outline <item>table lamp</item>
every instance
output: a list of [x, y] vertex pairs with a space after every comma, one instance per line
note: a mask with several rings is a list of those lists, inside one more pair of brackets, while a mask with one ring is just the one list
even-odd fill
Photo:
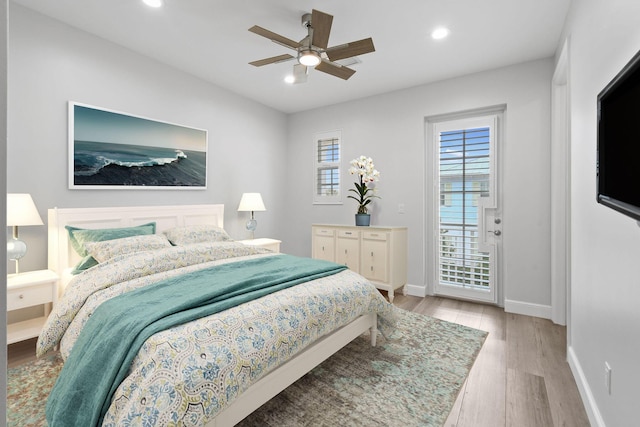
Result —
[[26, 254], [27, 250], [26, 243], [18, 238], [18, 226], [22, 226], [43, 225], [43, 222], [39, 214], [30, 194], [7, 194], [7, 226], [13, 226], [13, 238], [7, 242], [7, 253], [8, 259], [16, 261], [16, 273], [19, 273], [19, 260]]
[[257, 222], [254, 218], [254, 211], [267, 211], [264, 204], [260, 193], [243, 193], [238, 209], [238, 211], [251, 211], [251, 219], [246, 223], [246, 227], [251, 233], [251, 239], [255, 238], [254, 237], [254, 232], [257, 226]]

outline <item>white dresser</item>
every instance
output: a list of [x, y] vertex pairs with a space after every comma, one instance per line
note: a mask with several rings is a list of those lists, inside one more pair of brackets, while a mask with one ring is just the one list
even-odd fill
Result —
[[395, 290], [405, 286], [407, 281], [407, 227], [364, 227], [337, 225], [312, 224], [312, 257], [331, 261], [343, 264], [370, 280], [377, 288], [388, 292], [389, 301], [393, 302]]

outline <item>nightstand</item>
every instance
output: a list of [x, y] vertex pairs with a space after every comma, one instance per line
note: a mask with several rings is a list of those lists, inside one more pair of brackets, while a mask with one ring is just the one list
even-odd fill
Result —
[[253, 239], [238, 241], [246, 245], [251, 245], [260, 247], [268, 249], [279, 254], [280, 250], [280, 245], [281, 241], [279, 240], [267, 238], [259, 238], [257, 239]]
[[15, 310], [38, 305], [44, 305], [44, 317], [35, 318], [10, 324], [7, 325], [7, 344], [14, 343], [38, 336], [50, 312], [53, 305], [57, 302], [58, 292], [58, 277], [52, 270], [41, 270], [8, 275], [7, 280], [7, 311]]

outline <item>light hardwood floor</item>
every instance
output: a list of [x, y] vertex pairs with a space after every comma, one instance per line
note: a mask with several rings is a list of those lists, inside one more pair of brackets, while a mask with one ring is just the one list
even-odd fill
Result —
[[487, 331], [489, 334], [446, 422], [445, 427], [575, 427], [581, 427], [590, 425], [574, 379], [566, 359], [566, 328], [544, 319], [507, 313], [499, 307], [435, 297], [422, 298], [398, 295], [393, 300], [395, 305], [404, 309]]
[[[400, 308], [487, 331], [489, 334], [446, 422], [444, 427], [581, 427], [590, 425], [566, 358], [566, 328], [544, 319], [506, 313], [498, 307], [435, 297], [420, 298], [400, 295], [395, 296], [394, 304]], [[35, 359], [35, 339], [8, 346], [8, 363], [10, 367]]]
[[7, 367], [10, 368], [32, 361], [36, 360], [35, 353], [37, 338], [33, 338], [24, 341], [8, 345], [7, 348]]

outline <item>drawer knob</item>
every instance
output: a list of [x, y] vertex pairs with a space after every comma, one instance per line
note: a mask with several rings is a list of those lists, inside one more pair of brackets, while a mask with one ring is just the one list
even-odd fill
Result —
[[19, 299], [24, 299], [24, 294], [19, 294]]

